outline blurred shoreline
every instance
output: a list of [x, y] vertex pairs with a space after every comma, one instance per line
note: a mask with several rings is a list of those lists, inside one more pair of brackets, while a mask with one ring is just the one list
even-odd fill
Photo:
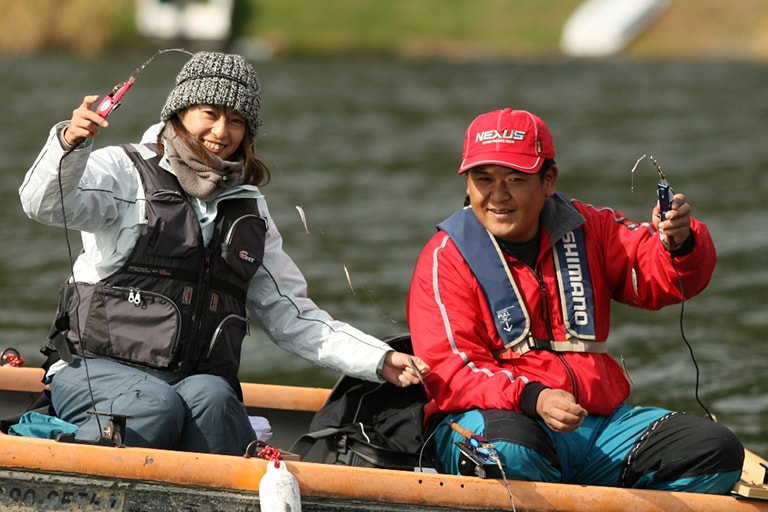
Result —
[[[537, 0], [450, 2], [439, 0], [330, 0], [319, 2], [296, 0], [235, 0], [231, 39], [222, 43], [185, 41], [152, 41], [139, 36], [135, 24], [135, 1], [95, 2], [91, 0], [28, 0], [0, 0], [0, 57], [19, 57], [43, 53], [67, 53], [83, 58], [94, 58], [111, 53], [141, 53], [160, 46], [180, 45], [193, 49], [225, 49], [241, 52], [256, 59], [287, 56], [368, 56], [422, 59], [563, 59], [559, 46], [560, 33], [567, 18], [579, 4], [581, 0], [560, 0], [549, 2]], [[768, 5], [762, 0], [669, 0], [669, 6], [660, 18], [624, 50], [618, 57], [645, 60], [729, 60], [768, 61]]]

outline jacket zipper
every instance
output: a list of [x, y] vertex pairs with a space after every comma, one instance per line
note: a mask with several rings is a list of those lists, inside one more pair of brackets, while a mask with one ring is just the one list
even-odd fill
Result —
[[[551, 322], [551, 313], [548, 300], [547, 288], [542, 278], [538, 272], [531, 269], [539, 284], [539, 288], [542, 298], [542, 302], [544, 310], [544, 320], [547, 330], [548, 337], [551, 341], [555, 340]], [[572, 368], [570, 366], [565, 359], [562, 354], [552, 351], [560, 361], [567, 373], [568, 373], [576, 402], [578, 403], [579, 399], [579, 395], [576, 378]]]

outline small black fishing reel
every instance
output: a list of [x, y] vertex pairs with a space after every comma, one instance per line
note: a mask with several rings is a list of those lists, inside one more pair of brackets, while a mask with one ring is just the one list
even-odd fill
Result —
[[88, 414], [101, 416], [105, 416], [109, 418], [102, 430], [102, 435], [95, 440], [76, 439], [74, 434], [68, 433], [57, 436], [56, 441], [66, 443], [84, 444], [93, 445], [104, 446], [123, 447], [125, 437], [127, 420], [134, 416], [111, 413], [88, 411]]

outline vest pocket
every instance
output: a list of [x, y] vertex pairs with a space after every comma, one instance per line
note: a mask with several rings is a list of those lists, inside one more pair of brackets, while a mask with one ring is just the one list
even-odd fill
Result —
[[206, 359], [210, 359], [216, 347], [219, 343], [220, 339], [227, 338], [239, 341], [243, 339], [248, 332], [249, 323], [247, 318], [239, 315], [231, 314], [222, 320], [216, 328], [207, 349]]
[[267, 227], [265, 219], [257, 215], [251, 214], [238, 218], [230, 227], [221, 245], [221, 256], [231, 270], [240, 278], [244, 280], [250, 280], [263, 262], [265, 239]]
[[70, 327], [69, 338], [78, 348], [81, 355], [105, 357], [139, 364], [158, 369], [168, 369], [174, 361], [180, 336], [181, 316], [177, 307], [168, 297], [136, 288], [116, 287], [100, 284], [96, 285], [77, 283], [78, 293], [72, 295], [69, 309], [71, 318], [78, 321]]
[[198, 245], [199, 224], [191, 208], [184, 207], [186, 200], [180, 193], [174, 191], [160, 190], [151, 195], [151, 199], [146, 205], [148, 222], [145, 227], [147, 240], [146, 250], [147, 254], [165, 257], [183, 258], [194, 254]]

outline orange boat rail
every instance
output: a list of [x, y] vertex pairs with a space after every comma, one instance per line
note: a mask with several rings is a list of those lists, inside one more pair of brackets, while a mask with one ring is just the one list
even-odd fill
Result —
[[[242, 383], [243, 399], [246, 406], [270, 409], [305, 411], [317, 411], [323, 404], [330, 393], [330, 389], [320, 388], [250, 383]], [[44, 374], [41, 368], [0, 366], [0, 390], [23, 392], [41, 392], [45, 387], [42, 381]]]
[[[0, 434], [0, 469], [6, 472], [32, 472], [42, 479], [64, 474], [97, 477], [119, 482], [129, 481], [256, 494], [268, 461], [262, 459], [128, 447], [119, 448], [61, 442]], [[502, 480], [302, 462], [283, 461], [298, 481], [303, 497], [383, 503], [402, 504], [417, 508], [430, 506], [474, 510], [512, 509], [507, 488]], [[665, 512], [670, 510], [696, 512], [768, 512], [768, 502], [734, 497], [604, 487], [513, 481], [509, 486], [517, 510], [564, 512], [597, 511]], [[253, 407], [310, 411], [318, 409], [327, 398], [328, 389], [250, 384], [244, 386], [246, 402]], [[34, 392], [43, 389], [40, 369], [0, 367], [0, 390]], [[747, 452], [742, 486], [753, 497], [763, 497], [765, 473], [764, 460], [751, 452]]]

